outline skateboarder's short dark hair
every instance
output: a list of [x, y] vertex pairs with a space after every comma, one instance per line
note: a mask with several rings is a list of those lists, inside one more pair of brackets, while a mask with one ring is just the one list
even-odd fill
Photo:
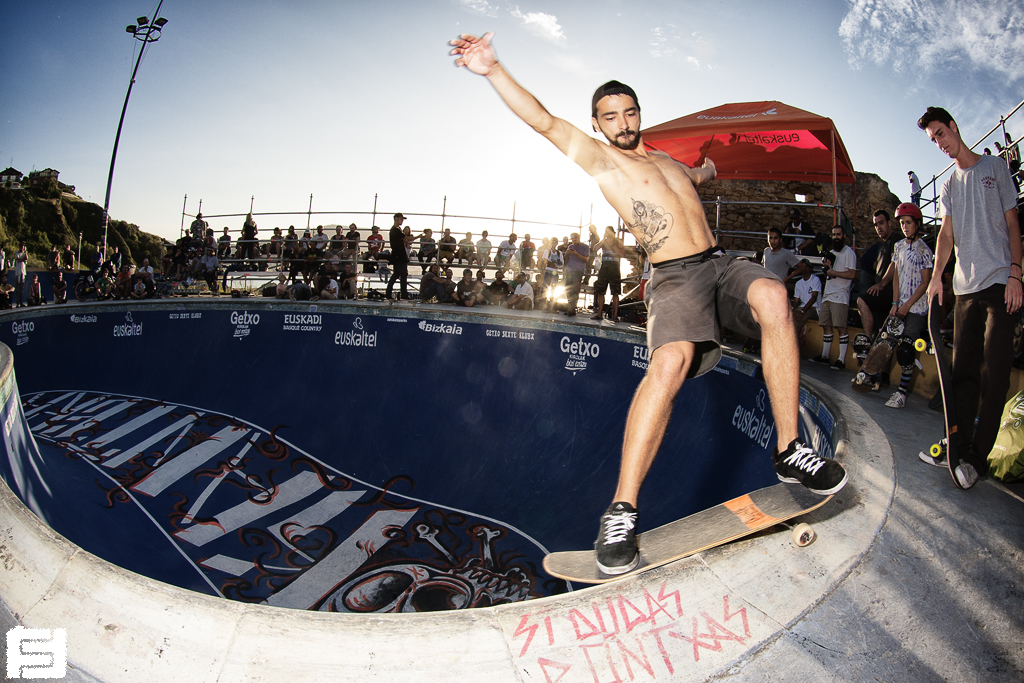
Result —
[[597, 103], [605, 96], [624, 94], [630, 96], [633, 100], [638, 112], [640, 111], [640, 106], [635, 92], [631, 87], [616, 80], [611, 80], [598, 88], [594, 93], [592, 100], [592, 117], [596, 118], [597, 114], [596, 109]]
[[886, 209], [877, 209], [873, 214], [874, 217], [883, 216], [885, 217], [886, 221], [890, 221], [891, 217], [889, 213]]
[[948, 126], [955, 120], [953, 118], [945, 108], [929, 106], [923, 116], [918, 120], [917, 124], [921, 130], [926, 130], [929, 124], [936, 121]]
[[768, 232], [769, 235], [774, 234], [782, 235], [782, 233], [781, 229], [775, 226], [771, 226], [773, 227], [769, 227]]

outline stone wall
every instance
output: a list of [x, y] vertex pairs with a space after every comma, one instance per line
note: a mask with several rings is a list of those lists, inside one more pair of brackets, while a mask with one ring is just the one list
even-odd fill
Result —
[[[771, 226], [782, 227], [788, 220], [789, 206], [768, 206], [727, 204], [723, 202], [796, 202], [795, 194], [805, 195], [807, 204], [800, 208], [805, 220], [818, 233], [828, 233], [833, 225], [833, 208], [818, 208], [817, 204], [833, 204], [832, 184], [810, 182], [750, 180], [715, 180], [698, 189], [702, 200], [713, 202], [720, 195], [722, 200], [720, 220], [716, 223], [717, 207], [713, 204], [705, 206], [708, 222], [713, 231], [717, 225], [724, 231], [741, 231], [751, 233], [751, 237], [722, 236], [721, 243], [728, 250], [762, 250], [766, 245], [766, 231]], [[856, 235], [856, 246], [859, 251], [877, 241], [872, 222], [873, 211], [885, 207], [892, 215], [901, 200], [890, 191], [887, 183], [875, 174], [857, 172], [856, 214], [852, 184], [838, 184], [838, 199], [843, 212], [854, 228]]]

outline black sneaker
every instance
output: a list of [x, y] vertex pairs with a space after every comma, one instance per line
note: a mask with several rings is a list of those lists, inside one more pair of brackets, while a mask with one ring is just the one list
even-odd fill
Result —
[[637, 566], [640, 558], [635, 537], [637, 510], [628, 502], [614, 502], [601, 517], [599, 536], [595, 543], [598, 569], [607, 575], [616, 575], [626, 573]]
[[823, 495], [831, 495], [842, 489], [848, 481], [848, 476], [842, 465], [836, 461], [818, 456], [813, 449], [794, 439], [780, 455], [776, 447], [772, 459], [778, 478], [784, 483], [800, 483], [810, 491]]
[[841, 360], [837, 360], [829, 367], [833, 370], [845, 370], [845, 363]]
[[809, 359], [810, 361], [815, 363], [828, 365], [830, 363], [829, 359], [823, 356], [816, 356]]

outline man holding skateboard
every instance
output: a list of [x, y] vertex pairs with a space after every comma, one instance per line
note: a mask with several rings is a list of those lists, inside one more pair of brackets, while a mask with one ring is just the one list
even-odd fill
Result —
[[[954, 402], [957, 408], [961, 463], [954, 473], [961, 488], [969, 488], [987, 472], [987, 457], [994, 443], [1008, 389], [1012, 359], [1013, 315], [1022, 304], [1021, 263], [1021, 235], [1016, 206], [1016, 192], [1003, 158], [976, 154], [962, 141], [957, 124], [945, 109], [930, 106], [917, 123], [941, 151], [955, 161], [956, 167], [941, 189], [942, 222], [936, 245], [934, 273], [942, 273], [953, 251], [956, 257], [953, 285], [955, 295], [952, 376]], [[934, 277], [927, 288], [927, 301], [937, 297], [942, 304], [942, 277]], [[924, 454], [920, 457], [940, 466], [945, 464]]]
[[684, 380], [712, 370], [721, 356], [717, 317], [740, 334], [762, 338], [765, 377], [778, 430], [779, 444], [789, 444], [772, 455], [780, 480], [800, 484], [817, 493], [828, 496], [844, 486], [848, 475], [839, 463], [820, 457], [798, 440], [799, 357], [786, 289], [772, 273], [757, 265], [726, 256], [716, 245], [695, 187], [715, 177], [715, 165], [708, 159], [700, 168], [691, 168], [662, 153], [645, 149], [640, 134], [640, 110], [634, 90], [614, 80], [599, 87], [592, 98], [592, 127], [607, 138], [609, 145], [589, 136], [565, 121], [553, 116], [503, 69], [491, 46], [492, 32], [480, 38], [464, 34], [451, 42], [457, 65], [486, 77], [512, 111], [593, 177], [655, 266], [646, 297], [649, 309], [648, 344], [651, 351], [649, 367], [634, 396], [626, 424], [618, 486], [611, 507], [603, 514], [596, 549], [599, 570], [612, 575], [628, 572], [640, 562], [635, 539], [638, 492], [661, 444], [676, 396]]

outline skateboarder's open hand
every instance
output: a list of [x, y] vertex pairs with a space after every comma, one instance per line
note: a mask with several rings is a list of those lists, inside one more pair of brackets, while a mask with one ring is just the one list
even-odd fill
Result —
[[455, 62], [456, 66], [464, 66], [472, 72], [484, 76], [489, 75], [498, 62], [490, 42], [494, 34], [493, 32], [487, 32], [480, 38], [467, 34], [462, 34], [459, 38], [451, 40], [450, 44], [455, 46], [449, 54], [460, 56]]

